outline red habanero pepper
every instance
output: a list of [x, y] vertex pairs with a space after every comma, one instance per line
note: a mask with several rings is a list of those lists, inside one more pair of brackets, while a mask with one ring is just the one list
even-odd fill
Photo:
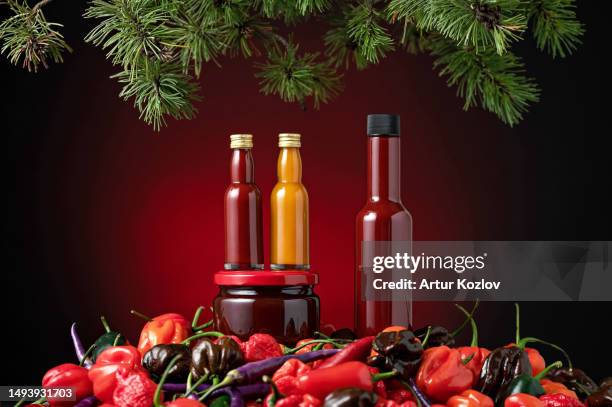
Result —
[[297, 382], [297, 378], [311, 371], [311, 367], [297, 359], [289, 359], [274, 373], [272, 380], [280, 393], [286, 396], [303, 394], [301, 390], [298, 387]]
[[74, 364], [66, 363], [57, 366], [47, 371], [42, 380], [42, 388], [61, 387], [68, 387], [72, 388], [75, 395], [75, 401], [57, 400], [50, 398], [47, 399], [51, 407], [62, 407], [73, 406], [80, 400], [92, 394], [93, 392], [92, 384], [88, 377], [88, 369]]
[[[306, 338], [308, 339], [299, 340], [301, 341], [297, 342], [295, 348], [299, 348], [300, 349], [295, 352], [295, 354], [301, 354], [306, 353], [312, 351], [314, 347], [318, 345], [313, 338]], [[322, 349], [333, 349], [334, 347], [333, 345], [329, 343], [325, 343], [321, 348]], [[308, 343], [311, 342], [313, 343]]]
[[88, 375], [93, 384], [93, 392], [97, 399], [107, 403], [113, 403], [113, 394], [117, 384], [116, 372], [120, 370], [129, 372], [142, 369], [140, 361], [141, 357], [139, 351], [133, 346], [126, 345], [124, 346], [117, 346], [106, 348], [98, 357], [95, 364], [90, 369]]
[[540, 401], [537, 397], [524, 393], [517, 393], [505, 399], [504, 403], [504, 407], [544, 407], [544, 403]]
[[313, 396], [308, 394], [302, 395], [292, 395], [280, 399], [276, 402], [275, 407], [319, 407], [323, 404], [320, 400]]
[[278, 343], [271, 335], [265, 334], [255, 334], [249, 337], [249, 340], [240, 344], [244, 357], [247, 362], [252, 362], [277, 357], [283, 355], [281, 346]]
[[324, 399], [327, 395], [335, 390], [345, 388], [356, 388], [367, 391], [372, 391], [374, 387], [374, 382], [388, 374], [384, 373], [377, 376], [372, 376], [370, 372], [370, 367], [363, 362], [351, 361], [339, 365], [323, 369], [315, 369], [299, 377], [297, 381], [298, 389], [305, 394], [310, 394], [319, 399]]
[[572, 398], [578, 400], [577, 394], [573, 391], [569, 389], [562, 383], [552, 381], [548, 379], [542, 379], [540, 382], [546, 394], [563, 394]]
[[585, 407], [585, 404], [584, 404], [576, 398], [574, 398], [565, 394], [558, 393], [554, 394], [546, 394], [541, 396], [540, 400], [544, 405], [546, 407]]
[[470, 369], [465, 366], [461, 360], [461, 355], [456, 349], [452, 349], [446, 346], [427, 348], [423, 354], [421, 365], [416, 376], [416, 384], [427, 396], [436, 401], [445, 402], [452, 396], [460, 393], [470, 388], [474, 381], [474, 375]]
[[[396, 402], [398, 401], [387, 399], [381, 398], [380, 397], [376, 403], [375, 407], [418, 407], [418, 405], [412, 400], [408, 400], [401, 403]], [[444, 407], [446, 406], [442, 406], [440, 407]]]
[[[186, 318], [179, 314], [173, 313], [166, 313], [151, 319], [146, 323], [141, 332], [138, 347], [139, 352], [143, 355], [154, 346], [160, 344], [176, 344], [180, 343], [189, 337], [191, 332], [191, 323]], [[133, 314], [140, 315], [133, 311]]]
[[470, 346], [460, 347], [456, 348], [459, 352], [461, 356], [461, 360], [464, 362], [465, 366], [473, 372], [475, 378], [479, 377], [483, 365], [485, 360], [490, 353], [490, 350], [478, 346], [478, 332], [476, 323], [469, 312], [458, 304], [455, 304], [469, 319], [471, 326], [472, 336]]
[[150, 407], [153, 403], [153, 399], [157, 386], [149, 377], [146, 371], [142, 370], [132, 371], [120, 370], [116, 372], [117, 385], [114, 391], [113, 396], [114, 405], [118, 407]]
[[494, 403], [492, 399], [486, 395], [474, 390], [470, 389], [465, 391], [458, 395], [452, 396], [446, 403], [447, 407], [494, 407]]

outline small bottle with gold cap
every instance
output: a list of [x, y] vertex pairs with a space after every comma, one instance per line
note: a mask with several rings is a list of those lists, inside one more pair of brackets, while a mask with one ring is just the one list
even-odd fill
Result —
[[244, 270], [263, 269], [263, 249], [262, 226], [261, 193], [254, 180], [254, 163], [252, 154], [253, 138], [252, 134], [235, 134], [230, 136], [231, 159], [230, 168], [231, 183], [227, 188], [225, 194], [225, 262], [224, 269], [229, 270]]
[[279, 138], [280, 153], [277, 166], [278, 180], [271, 194], [271, 269], [276, 270], [309, 270], [309, 210], [308, 195], [306, 189], [302, 183], [302, 165], [299, 147], [301, 147], [300, 134], [286, 133], [280, 133]]

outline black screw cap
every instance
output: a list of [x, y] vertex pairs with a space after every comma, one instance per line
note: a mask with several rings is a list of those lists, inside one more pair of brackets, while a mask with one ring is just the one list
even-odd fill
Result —
[[367, 117], [367, 136], [385, 136], [398, 137], [400, 134], [400, 116], [392, 114], [369, 114]]

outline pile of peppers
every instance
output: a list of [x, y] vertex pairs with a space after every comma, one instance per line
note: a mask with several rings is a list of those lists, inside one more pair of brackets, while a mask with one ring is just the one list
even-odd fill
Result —
[[[137, 312], [132, 313], [146, 320], [137, 344], [132, 344], [102, 317], [103, 333], [85, 350], [73, 323], [71, 333], [78, 363], [66, 363], [52, 368], [42, 377], [43, 388], [68, 387], [74, 390], [74, 399], [41, 399], [29, 404], [24, 400], [16, 405], [63, 407], [246, 407], [597, 407], [612, 406], [612, 377], [596, 383], [582, 370], [574, 368], [567, 354], [558, 346], [536, 338], [520, 336], [519, 309], [516, 305], [516, 336], [512, 342], [491, 350], [478, 345], [478, 329], [474, 318], [477, 302], [471, 311], [455, 305], [466, 319], [455, 331], [436, 325], [418, 328], [391, 326], [374, 336], [358, 338], [347, 328], [325, 334], [319, 333], [288, 348], [266, 333], [255, 333], [244, 340], [212, 330], [212, 321], [199, 323], [204, 307], [199, 307], [190, 321], [180, 314], [170, 313], [150, 318]], [[538, 350], [528, 344], [552, 347], [563, 355], [566, 365], [559, 361], [547, 364]], [[468, 325], [471, 329], [471, 342], [459, 345], [459, 335]]]

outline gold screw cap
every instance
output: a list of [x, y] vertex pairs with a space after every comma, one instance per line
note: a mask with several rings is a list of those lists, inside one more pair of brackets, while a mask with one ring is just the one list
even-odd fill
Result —
[[279, 135], [279, 146], [280, 148], [289, 147], [297, 147], [297, 148], [301, 147], [301, 143], [300, 140], [301, 136], [300, 134], [292, 133], [282, 133], [280, 134]]
[[253, 148], [253, 135], [249, 134], [234, 134], [230, 136], [230, 148], [235, 149], [245, 148], [250, 149], [248, 148]]

